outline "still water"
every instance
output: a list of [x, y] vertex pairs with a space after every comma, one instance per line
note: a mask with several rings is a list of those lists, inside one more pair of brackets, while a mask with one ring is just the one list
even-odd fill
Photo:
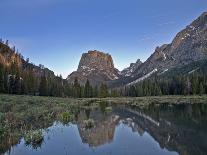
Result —
[[[160, 105], [153, 104], [143, 108], [127, 106], [109, 105], [113, 109], [109, 111], [105, 111], [103, 106], [91, 109], [84, 109], [80, 110], [74, 122], [65, 124], [55, 121], [52, 126], [43, 130], [44, 139], [39, 147], [35, 147], [25, 144], [24, 138], [20, 139], [19, 143], [11, 147], [4, 155], [138, 155], [175, 155], [179, 154], [184, 155], [203, 155], [207, 154], [207, 105], [195, 104], [191, 105], [187, 104], [177, 105], [166, 104]], [[88, 119], [93, 119], [95, 124], [90, 128], [84, 128], [84, 120]]]

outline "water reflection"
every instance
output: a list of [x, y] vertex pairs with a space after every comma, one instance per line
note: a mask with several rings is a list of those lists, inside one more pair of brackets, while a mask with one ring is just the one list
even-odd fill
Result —
[[[152, 104], [146, 107], [132, 107], [124, 105], [114, 105], [111, 103], [100, 103], [98, 107], [90, 109], [91, 108], [83, 108], [78, 111], [75, 121], [66, 125], [56, 121], [51, 127], [44, 131], [44, 140], [39, 147], [35, 149], [31, 147], [26, 146], [23, 137], [16, 146], [14, 146], [4, 154], [18, 155], [16, 154], [27, 155], [33, 155], [48, 154], [52, 155], [59, 154], [91, 154], [97, 155], [104, 154], [120, 154], [126, 155], [141, 154], [173, 154], [190, 155], [207, 154], [207, 105], [201, 104], [197, 104], [187, 105], [183, 104], [179, 105], [163, 104], [160, 105]], [[95, 120], [93, 125], [90, 129], [85, 127], [84, 121], [89, 119]], [[6, 146], [1, 145], [2, 148]], [[8, 145], [13, 145], [9, 143]]]

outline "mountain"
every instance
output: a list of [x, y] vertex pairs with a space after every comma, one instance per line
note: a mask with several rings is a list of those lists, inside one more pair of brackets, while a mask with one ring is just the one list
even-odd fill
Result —
[[29, 58], [25, 60], [23, 56], [13, 47], [13, 48], [9, 47], [8, 41], [4, 42], [5, 41], [0, 40], [0, 93], [19, 94], [37, 95], [52, 96], [64, 96], [63, 90], [63, 86], [67, 86], [67, 82], [60, 77], [59, 76], [55, 76], [54, 72], [46, 68], [42, 65], [37, 66], [32, 63], [29, 62]]
[[170, 44], [165, 44], [161, 46], [156, 48], [154, 53], [143, 63], [138, 66], [134, 71], [129, 74], [131, 75], [127, 77], [125, 76], [120, 79], [117, 80], [109, 83], [112, 87], [119, 86], [128, 85], [132, 85], [144, 80], [145, 79], [156, 73], [160, 75], [168, 71], [172, 68], [189, 64], [200, 60], [207, 59], [207, 12], [205, 12], [183, 30], [176, 35], [176, 36]]
[[87, 80], [88, 79], [92, 85], [99, 85], [103, 82], [115, 80], [120, 78], [121, 74], [120, 76], [119, 70], [114, 67], [113, 59], [112, 59], [111, 55], [95, 50], [93, 51], [88, 51], [88, 53], [83, 53], [80, 61], [79, 64], [77, 71], [74, 72], [70, 74], [67, 78], [67, 79], [69, 83], [73, 83], [76, 77], [81, 85], [85, 84], [85, 83]]
[[35, 75], [36, 76], [40, 77], [44, 74], [45, 76], [49, 76], [50, 75], [55, 77], [54, 72], [46, 68], [42, 65], [37, 66], [32, 63], [29, 63], [29, 59], [25, 60], [23, 56], [19, 53], [15, 51], [15, 47], [11, 48], [5, 43], [2, 41], [0, 41], [0, 64], [7, 67], [12, 70], [13, 65], [17, 65], [18, 69], [21, 69], [23, 71], [27, 71], [32, 70], [32, 71]]
[[135, 62], [137, 63], [131, 63], [129, 67], [125, 68], [122, 72], [121, 70], [121, 75], [124, 77], [129, 77], [134, 75], [131, 74], [135, 72], [134, 71], [138, 69], [138, 68], [142, 63], [140, 59], [139, 59]]
[[85, 83], [87, 79], [94, 85], [98, 85], [102, 82], [106, 82], [109, 87], [118, 87], [130, 85], [133, 85], [150, 77], [154, 74], [161, 75], [169, 71], [173, 68], [186, 65], [202, 60], [207, 59], [207, 12], [204, 13], [184, 29], [176, 35], [176, 36], [170, 44], [165, 44], [161, 46], [156, 48], [153, 54], [143, 63], [138, 59], [136, 63], [131, 63], [129, 67], [120, 72], [114, 67], [113, 61], [111, 55], [102, 52], [96, 51], [91, 51], [83, 54], [78, 67], [77, 71], [73, 72], [67, 79], [69, 83], [73, 83], [74, 79], [77, 77], [80, 83], [83, 84]]
[[[207, 12], [205, 12], [183, 30], [179, 32], [170, 44], [165, 44], [156, 48], [153, 54], [143, 63], [139, 60], [135, 63], [131, 63], [129, 67], [120, 72], [114, 66], [113, 60], [111, 55], [106, 53], [95, 50], [84, 53], [82, 56], [77, 70], [69, 75], [65, 81], [60, 77], [54, 75], [54, 72], [46, 68], [42, 65], [37, 66], [24, 59], [22, 55], [17, 52], [15, 48], [10, 48], [7, 40], [5, 43], [0, 39], [0, 92], [14, 94], [23, 94], [59, 96], [83, 96], [81, 88], [71, 85], [77, 77], [80, 84], [84, 85], [88, 79], [92, 86], [98, 86], [102, 83], [106, 83], [111, 88], [129, 86], [133, 85], [146, 79], [151, 77], [155, 74], [161, 77], [166, 76], [171, 77], [175, 74], [191, 73], [197, 71], [205, 72], [205, 66], [207, 58]], [[74, 89], [78, 89], [76, 93], [74, 93]], [[196, 64], [196, 68], [192, 67]], [[182, 69], [182, 73], [178, 71]]]

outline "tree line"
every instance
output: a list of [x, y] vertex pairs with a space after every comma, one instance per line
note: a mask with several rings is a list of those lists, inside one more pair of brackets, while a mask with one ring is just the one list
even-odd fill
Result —
[[174, 73], [168, 77], [162, 76], [154, 75], [150, 78], [136, 84], [137, 85], [128, 86], [116, 89], [109, 89], [105, 83], [103, 83], [99, 86], [92, 86], [88, 79], [84, 85], [80, 85], [77, 77], [72, 84], [68, 83], [67, 80], [64, 80], [61, 75], [55, 76], [53, 72], [46, 68], [42, 65], [36, 66], [28, 61], [29, 59], [24, 60], [23, 56], [17, 51], [15, 47], [10, 48], [8, 45], [8, 41], [4, 42], [0, 39], [0, 93], [16, 94], [35, 95], [43, 96], [66, 97], [82, 98], [105, 97], [111, 97], [128, 96], [132, 97], [147, 96], [174, 95], [197, 95], [207, 94], [207, 78], [206, 68], [194, 71], [193, 73], [183, 75]]
[[15, 47], [10, 48], [8, 41], [3, 42], [0, 38], [0, 93], [15, 94], [35, 95], [44, 96], [67, 97], [72, 97], [79, 98], [86, 97], [84, 98], [99, 97], [105, 97], [109, 96], [107, 85], [103, 83], [99, 86], [93, 87], [90, 84], [89, 80], [86, 81], [85, 85], [81, 86], [79, 83], [77, 78], [75, 78], [74, 83], [70, 84], [60, 76], [55, 76], [53, 72], [46, 68], [42, 65], [36, 66], [28, 61], [29, 59], [24, 60], [23, 56], [15, 49]]
[[15, 62], [9, 67], [5, 67], [1, 62], [0, 65], [0, 93], [14, 94], [23, 95], [23, 94], [28, 95], [48, 96], [61, 97], [67, 97], [82, 98], [105, 97], [109, 96], [107, 85], [103, 83], [98, 87], [99, 86], [92, 87], [90, 84], [89, 80], [86, 81], [85, 85], [80, 85], [78, 81], [78, 78], [75, 78], [74, 83], [70, 84], [60, 76], [54, 76], [53, 74], [49, 74], [42, 70], [43, 74], [39, 76], [33, 71], [32, 67], [26, 70], [21, 70]]
[[[66, 97], [72, 97], [79, 98], [84, 97], [88, 98], [95, 97], [108, 97], [108, 91], [107, 86], [103, 83], [99, 88], [98, 86], [94, 87], [91, 86], [89, 80], [87, 80], [86, 84], [83, 86], [80, 85], [77, 78], [75, 80], [73, 84], [70, 84], [60, 76], [55, 76], [53, 72], [50, 71], [42, 65], [36, 66], [30, 63], [29, 64], [29, 60], [25, 61], [23, 60], [21, 55], [7, 47], [0, 47], [0, 59], [0, 74], [0, 93], [15, 94], [20, 94], [45, 96]], [[10, 53], [10, 55], [7, 55], [6, 59], [1, 58], [4, 56], [2, 50], [7, 50], [7, 54]]]
[[138, 83], [138, 84], [127, 87], [126, 87], [120, 91], [122, 97], [123, 96], [139, 97], [142, 96], [151, 96], [172, 95], [200, 95], [207, 94], [207, 75], [205, 71], [194, 71], [196, 72], [184, 75], [171, 75], [171, 77], [159, 77], [156, 75], [150, 78]]

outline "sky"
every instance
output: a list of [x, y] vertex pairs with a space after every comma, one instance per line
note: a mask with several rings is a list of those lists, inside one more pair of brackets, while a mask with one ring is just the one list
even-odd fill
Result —
[[11, 46], [15, 45], [23, 56], [30, 59], [30, 61], [37, 65], [42, 64], [55, 72], [55, 74], [61, 74], [65, 79], [71, 72], [76, 70], [82, 54], [90, 50], [97, 50], [112, 54], [115, 67], [121, 70], [138, 59], [145, 61], [154, 51], [156, 47], [166, 43], [170, 43], [177, 33], [188, 25], [206, 10], [207, 12], [207, 0], [0, 0], [1, 19], [0, 20], [0, 39], [9, 40]]

